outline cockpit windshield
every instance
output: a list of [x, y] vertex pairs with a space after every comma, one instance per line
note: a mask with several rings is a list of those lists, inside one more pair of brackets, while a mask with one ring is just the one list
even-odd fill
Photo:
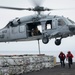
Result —
[[75, 22], [68, 18], [66, 18], [67, 23], [68, 25], [72, 25], [75, 24]]
[[63, 17], [58, 19], [58, 24], [59, 26], [64, 25], [75, 25], [75, 22], [68, 18]]
[[75, 24], [75, 22], [68, 18], [67, 19], [73, 24]]

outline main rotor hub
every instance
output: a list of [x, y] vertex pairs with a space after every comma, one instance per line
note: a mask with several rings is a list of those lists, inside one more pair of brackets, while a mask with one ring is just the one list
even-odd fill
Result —
[[36, 6], [33, 10], [33, 11], [42, 12], [40, 11], [45, 11], [44, 7]]

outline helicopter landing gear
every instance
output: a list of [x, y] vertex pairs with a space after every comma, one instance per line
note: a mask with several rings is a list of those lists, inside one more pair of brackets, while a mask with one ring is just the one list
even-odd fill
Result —
[[42, 40], [43, 43], [46, 44], [49, 42], [49, 38], [47, 37], [43, 37]]
[[61, 39], [56, 39], [55, 42], [55, 43], [58, 47], [61, 43]]

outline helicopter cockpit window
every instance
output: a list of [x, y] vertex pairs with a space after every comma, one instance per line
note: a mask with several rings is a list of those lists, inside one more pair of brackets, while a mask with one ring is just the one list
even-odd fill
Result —
[[75, 22], [68, 18], [67, 19], [73, 24], [75, 24]]
[[61, 26], [66, 24], [64, 20], [62, 19], [58, 19], [58, 25]]

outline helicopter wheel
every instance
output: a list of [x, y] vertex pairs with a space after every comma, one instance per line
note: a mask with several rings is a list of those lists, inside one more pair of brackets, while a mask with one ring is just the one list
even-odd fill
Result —
[[55, 44], [59, 46], [61, 43], [61, 39], [56, 39], [55, 42]]
[[43, 37], [42, 40], [43, 43], [46, 44], [50, 41], [49, 40], [48, 37]]

